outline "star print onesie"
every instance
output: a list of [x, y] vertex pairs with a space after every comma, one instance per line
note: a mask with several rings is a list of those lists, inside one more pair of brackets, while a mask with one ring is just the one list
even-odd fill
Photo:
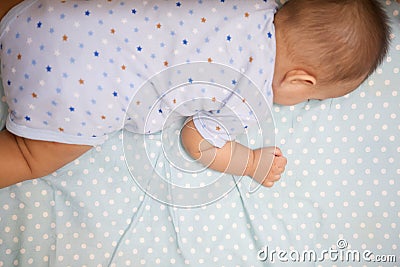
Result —
[[267, 112], [272, 101], [272, 81], [275, 57], [275, 35], [273, 21], [276, 5], [273, 0], [206, 0], [163, 1], [103, 0], [26, 0], [11, 10], [2, 20], [0, 26], [0, 70], [9, 111], [6, 127], [10, 132], [25, 138], [75, 144], [98, 145], [105, 141], [108, 135], [125, 127], [139, 133], [154, 133], [166, 127], [168, 119], [174, 116], [192, 116], [197, 129], [203, 137], [220, 147], [248, 129]]

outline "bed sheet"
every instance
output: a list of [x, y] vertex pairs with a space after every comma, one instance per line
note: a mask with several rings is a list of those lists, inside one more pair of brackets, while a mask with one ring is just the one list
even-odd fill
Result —
[[[0, 266], [244, 266], [397, 266], [400, 259], [400, 76], [399, 5], [392, 1], [385, 1], [394, 28], [390, 53], [383, 64], [359, 89], [343, 98], [303, 103], [292, 107], [274, 106], [273, 110], [276, 126], [276, 142], [289, 160], [283, 179], [272, 188], [259, 188], [254, 192], [249, 191], [250, 179], [233, 177], [227, 182], [237, 184], [221, 199], [200, 207], [178, 207], [161, 202], [146, 194], [132, 177], [125, 161], [124, 150], [142, 140], [121, 132], [116, 133], [103, 145], [93, 149], [78, 159], [47, 177], [26, 182], [0, 190]], [[145, 140], [153, 164], [160, 172], [169, 173], [168, 162], [159, 151], [163, 135], [151, 135]], [[6, 108], [3, 102], [0, 109], [0, 115], [5, 115]], [[4, 116], [0, 116], [0, 124], [4, 126]], [[142, 166], [138, 156], [138, 166]]]

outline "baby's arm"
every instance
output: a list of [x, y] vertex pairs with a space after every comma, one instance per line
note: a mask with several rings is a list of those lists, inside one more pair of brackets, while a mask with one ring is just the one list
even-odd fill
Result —
[[286, 158], [282, 154], [278, 148], [272, 147], [263, 148], [252, 150], [234, 141], [228, 142], [221, 148], [217, 148], [204, 139], [197, 130], [192, 120], [186, 123], [181, 132], [181, 138], [183, 146], [190, 155], [205, 166], [217, 171], [241, 176], [246, 175], [251, 177], [264, 186], [269, 187], [273, 186], [275, 182], [279, 180], [287, 162]]
[[90, 146], [64, 144], [52, 142], [32, 140], [13, 135], [13, 134], [7, 131], [0, 131], [0, 188], [6, 187], [26, 180], [37, 178], [50, 174], [78, 157], [90, 149]]

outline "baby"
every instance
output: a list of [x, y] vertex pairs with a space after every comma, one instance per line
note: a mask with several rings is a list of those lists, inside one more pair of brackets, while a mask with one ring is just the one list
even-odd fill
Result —
[[[4, 15], [12, 7], [16, 5], [3, 19], [0, 25], [0, 47], [1, 73], [7, 102], [10, 109], [5, 130], [0, 133], [0, 188], [49, 174], [105, 141], [108, 135], [124, 127], [125, 115], [142, 134], [161, 131], [166, 111], [158, 108], [159, 118], [150, 127], [142, 126], [144, 119], [127, 113], [129, 104], [137, 105], [139, 110], [145, 106], [155, 104], [134, 97], [142, 84], [166, 68], [193, 62], [205, 62], [226, 66], [249, 78], [260, 91], [268, 104], [293, 105], [309, 99], [324, 99], [342, 96], [357, 88], [381, 63], [387, 51], [389, 30], [387, 16], [377, 0], [291, 0], [278, 10], [272, 1], [193, 1], [112, 1], [108, 0], [80, 1], [27, 0], [2, 3], [0, 15]], [[193, 107], [185, 107], [184, 115], [190, 118], [180, 131], [182, 144], [191, 156], [212, 169], [235, 175], [247, 175], [268, 188], [279, 180], [287, 161], [278, 148], [269, 147], [252, 150], [234, 141], [240, 130], [236, 129], [226, 134], [219, 134], [219, 125], [230, 125], [233, 116], [223, 109], [230, 100], [211, 87], [192, 89], [194, 95], [184, 94], [185, 100], [208, 96], [218, 107], [203, 102]], [[155, 94], [162, 97], [168, 88], [168, 80], [163, 88], [154, 88]], [[236, 78], [232, 80], [234, 92], [240, 92], [239, 83]], [[175, 104], [177, 99], [163, 99]], [[188, 87], [193, 82], [188, 74]], [[239, 106], [235, 112], [245, 112]]]

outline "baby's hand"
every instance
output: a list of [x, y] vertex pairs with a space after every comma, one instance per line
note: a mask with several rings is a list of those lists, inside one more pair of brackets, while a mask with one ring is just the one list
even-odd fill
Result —
[[268, 187], [272, 187], [281, 177], [281, 175], [284, 171], [287, 163], [287, 159], [283, 155], [280, 149], [275, 147], [267, 147], [254, 150], [254, 159], [252, 163], [250, 162], [247, 170], [249, 174], [252, 178], [262, 185]]

